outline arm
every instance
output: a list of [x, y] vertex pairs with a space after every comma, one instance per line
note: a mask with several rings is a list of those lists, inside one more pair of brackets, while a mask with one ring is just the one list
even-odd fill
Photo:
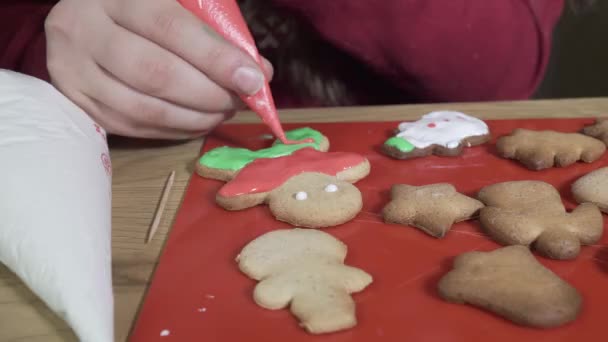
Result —
[[46, 44], [44, 30], [44, 21], [50, 10], [56, 1], [50, 0], [18, 0], [14, 1], [1, 1], [0, 6], [0, 69], [8, 69], [48, 80], [49, 78], [46, 66]]
[[521, 99], [532, 95], [544, 75], [550, 52], [552, 31], [561, 14], [564, 4], [563, 0], [509, 0], [487, 1], [447, 0], [432, 1], [420, 0], [407, 1], [393, 0], [376, 1], [324, 0], [274, 0], [276, 4], [294, 11], [306, 18], [325, 39], [368, 65], [389, 79], [408, 94], [421, 101], [435, 102], [444, 101], [467, 101]]

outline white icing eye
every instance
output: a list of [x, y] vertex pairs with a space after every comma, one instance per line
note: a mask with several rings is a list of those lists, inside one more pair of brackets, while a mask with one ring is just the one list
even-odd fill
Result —
[[302, 191], [295, 193], [295, 199], [301, 201], [306, 200], [308, 197], [307, 193], [303, 191]]
[[460, 143], [457, 141], [450, 141], [452, 142], [448, 142], [447, 147], [450, 148], [454, 148], [458, 147]]
[[338, 189], [337, 185], [333, 184], [329, 184], [324, 188], [325, 192], [332, 193], [332, 192], [336, 192]]

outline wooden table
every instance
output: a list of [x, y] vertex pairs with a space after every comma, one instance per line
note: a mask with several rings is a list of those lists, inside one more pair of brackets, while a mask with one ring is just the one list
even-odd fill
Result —
[[[135, 318], [173, 220], [183, 195], [201, 144], [201, 140], [180, 144], [154, 144], [121, 140], [112, 144], [113, 180], [113, 268], [117, 341], [125, 341]], [[431, 110], [444, 109], [459, 110], [485, 119], [522, 118], [593, 117], [600, 115], [608, 115], [608, 98], [593, 99], [556, 100], [438, 105], [421, 105], [318, 109], [283, 111], [281, 117], [284, 122], [376, 121], [414, 119]], [[42, 342], [77, 341], [70, 329], [58, 318], [13, 275], [4, 267], [0, 265], [0, 341], [37, 341]], [[159, 230], [150, 244], [144, 244], [146, 234], [155, 211], [165, 180], [172, 169], [176, 171], [175, 182]], [[232, 122], [260, 123], [259, 119], [251, 113], [246, 112], [238, 115]]]

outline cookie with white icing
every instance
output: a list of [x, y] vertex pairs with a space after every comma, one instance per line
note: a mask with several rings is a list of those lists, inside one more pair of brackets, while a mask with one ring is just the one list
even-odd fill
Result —
[[483, 144], [491, 139], [491, 134], [487, 124], [483, 121], [460, 112], [450, 111], [437, 111], [424, 115], [419, 121], [409, 122], [404, 122], [399, 125], [397, 134], [385, 142], [382, 149], [385, 154], [397, 159], [407, 159], [431, 155], [446, 156], [458, 156], [463, 152], [464, 148]]

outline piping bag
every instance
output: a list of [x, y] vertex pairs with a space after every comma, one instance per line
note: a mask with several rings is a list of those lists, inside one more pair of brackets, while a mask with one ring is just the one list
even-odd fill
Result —
[[[250, 55], [259, 66], [262, 67], [262, 61], [250, 31], [235, 0], [177, 0], [180, 4], [212, 28], [225, 39], [243, 50]], [[305, 142], [310, 142], [310, 140], [298, 141], [291, 141], [286, 139], [285, 134], [282, 128], [268, 82], [266, 81], [262, 89], [255, 94], [250, 96], [241, 96], [241, 98], [263, 121], [270, 129], [275, 136], [284, 144], [295, 144]]]
[[81, 342], [114, 342], [114, 325], [111, 262], [111, 165], [104, 131], [83, 111], [47, 82], [22, 74], [0, 69], [0, 261], [10, 269], [51, 309], [70, 325]]

